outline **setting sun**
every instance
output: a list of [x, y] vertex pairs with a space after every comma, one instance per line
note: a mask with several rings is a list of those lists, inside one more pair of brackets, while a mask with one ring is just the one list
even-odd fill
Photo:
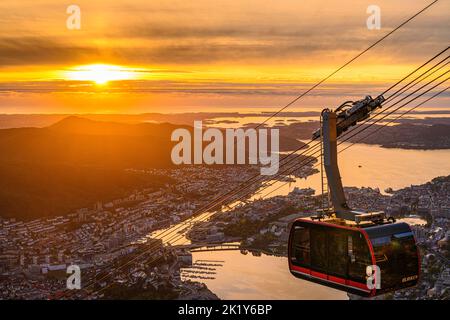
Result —
[[70, 70], [65, 73], [66, 77], [70, 80], [87, 81], [91, 81], [97, 84], [105, 84], [110, 81], [136, 79], [136, 74], [133, 69], [114, 65], [100, 64], [91, 64], [93, 65], [88, 65], [76, 67]]

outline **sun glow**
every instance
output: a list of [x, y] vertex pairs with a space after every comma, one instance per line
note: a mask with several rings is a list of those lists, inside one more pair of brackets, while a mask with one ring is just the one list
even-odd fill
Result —
[[67, 79], [71, 80], [86, 81], [90, 81], [94, 82], [99, 85], [104, 84], [110, 81], [124, 80], [137, 79], [137, 72], [133, 69], [120, 66], [103, 64], [91, 64], [93, 65], [88, 65], [76, 67], [70, 70], [65, 73]]

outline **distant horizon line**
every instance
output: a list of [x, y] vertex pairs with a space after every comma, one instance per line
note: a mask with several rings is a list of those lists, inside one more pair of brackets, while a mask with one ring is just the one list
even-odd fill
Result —
[[[158, 115], [193, 115], [198, 114], [202, 115], [221, 114], [230, 114], [242, 116], [263, 115], [274, 113], [275, 111], [243, 111], [244, 112], [229, 110], [231, 111], [201, 111], [197, 112], [187, 111], [161, 112], [124, 113], [98, 113], [88, 112], [82, 113], [78, 112], [70, 113], [72, 112], [54, 113], [49, 112], [35, 113], [0, 113], [0, 116], [66, 116], [77, 115], [84, 116], [82, 115], [93, 116], [135, 116]], [[410, 114], [450, 114], [450, 107], [446, 107], [438, 108], [434, 107], [429, 109], [425, 107], [420, 110], [411, 111]], [[277, 114], [278, 117], [283, 117], [283, 115], [320, 113], [322, 109], [313, 107], [315, 108], [307, 111], [287, 111]]]

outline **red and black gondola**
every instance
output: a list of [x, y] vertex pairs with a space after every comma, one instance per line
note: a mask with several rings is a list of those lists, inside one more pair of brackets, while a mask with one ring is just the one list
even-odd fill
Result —
[[[339, 223], [332, 219], [319, 221], [308, 218], [301, 218], [293, 222], [289, 239], [288, 252], [290, 272], [297, 277], [363, 296], [373, 296], [416, 285], [419, 277], [420, 268], [418, 251], [413, 234], [409, 225], [403, 222], [378, 224], [372, 223], [360, 226], [344, 223]], [[373, 267], [378, 265], [380, 273], [378, 290], [376, 285], [368, 286], [367, 266]]]
[[369, 118], [372, 112], [381, 107], [385, 99], [382, 95], [374, 99], [369, 96], [353, 103], [349, 106], [347, 101], [334, 111], [327, 108], [321, 112], [321, 126], [313, 135], [313, 140], [320, 138], [320, 142], [323, 149], [321, 153], [321, 165], [326, 174], [326, 184], [322, 175], [322, 188], [323, 212], [317, 216], [294, 221], [291, 229], [288, 247], [289, 269], [294, 276], [323, 284], [363, 296], [372, 296], [412, 286], [418, 283], [420, 267], [418, 250], [410, 226], [404, 222], [397, 223], [391, 218], [386, 219], [384, 212], [364, 212], [352, 210], [347, 202], [338, 165], [337, 138], [344, 132], [359, 122]]

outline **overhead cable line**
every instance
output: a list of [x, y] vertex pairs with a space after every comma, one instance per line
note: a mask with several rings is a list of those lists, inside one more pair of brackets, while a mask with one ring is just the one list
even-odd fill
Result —
[[[298, 96], [290, 102], [277, 111], [261, 123], [256, 126], [255, 129], [258, 128], [266, 123], [271, 119], [293, 104], [326, 81], [347, 66], [364, 54], [384, 40], [402, 27], [425, 11], [440, 0], [435, 0], [426, 6], [392, 30], [372, 44], [364, 50], [359, 53], [354, 57], [345, 63], [337, 69], [324, 78], [307, 90]], [[202, 213], [202, 211], [196, 213]], [[286, 157], [285, 158], [289, 157], [289, 155]], [[160, 235], [164, 234], [164, 232], [161, 234]]]
[[[176, 235], [167, 241], [170, 245], [171, 241], [176, 240], [174, 239], [178, 237], [182, 237], [184, 236]], [[416, 90], [415, 90], [412, 94], [416, 92], [422, 88], [428, 85], [430, 83], [427, 83], [427, 84]], [[416, 99], [418, 97], [414, 98], [410, 101], [408, 101], [405, 105]], [[134, 259], [136, 259], [142, 256], [145, 252], [140, 255], [139, 255]], [[431, 68], [421, 75], [428, 73], [432, 68]], [[442, 77], [442, 75], [432, 80], [431, 82], [435, 81], [437, 78]], [[408, 88], [409, 86], [409, 84], [403, 87], [404, 88]], [[411, 83], [417, 80], [419, 78], [415, 78]], [[394, 112], [400, 108], [400, 107], [395, 110], [390, 113]], [[411, 95], [411, 94], [406, 97], [402, 99], [405, 99]], [[386, 114], [384, 117], [388, 116], [390, 114]], [[444, 75], [449, 72], [447, 71]], [[432, 88], [427, 91], [427, 92], [432, 89]], [[297, 170], [298, 170], [298, 168], [294, 168]], [[444, 80], [445, 81], [448, 79]], [[424, 94], [423, 92], [422, 94]], [[130, 262], [132, 262], [131, 260]]]

